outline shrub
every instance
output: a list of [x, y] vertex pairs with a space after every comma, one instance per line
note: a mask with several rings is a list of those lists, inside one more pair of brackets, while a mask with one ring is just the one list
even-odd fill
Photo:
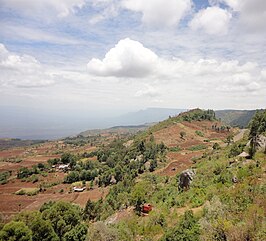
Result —
[[200, 132], [202, 131], [196, 130], [195, 132], [198, 136], [203, 137], [204, 137], [204, 133]]
[[10, 172], [8, 171], [3, 171], [5, 172], [0, 172], [0, 184], [6, 184], [8, 179], [10, 176]]

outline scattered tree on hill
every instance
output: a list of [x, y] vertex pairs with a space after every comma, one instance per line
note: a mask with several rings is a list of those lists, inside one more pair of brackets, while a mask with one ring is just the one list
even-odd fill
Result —
[[[250, 127], [250, 131], [249, 135], [250, 145], [249, 153], [251, 157], [253, 157], [259, 144], [259, 136], [264, 133], [266, 132], [266, 110], [260, 112], [256, 112], [249, 125]], [[265, 147], [265, 154], [266, 152], [266, 145]]]
[[180, 133], [180, 138], [183, 139], [184, 139], [185, 135], [186, 137], [186, 132], [182, 131]]
[[229, 134], [226, 139], [225, 142], [226, 143], [228, 144], [226, 145], [230, 145], [233, 141], [233, 134]]

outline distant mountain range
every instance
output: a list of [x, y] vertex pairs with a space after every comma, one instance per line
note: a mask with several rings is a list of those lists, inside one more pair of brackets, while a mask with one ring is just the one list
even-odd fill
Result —
[[[126, 126], [126, 129], [131, 129], [135, 131], [142, 128], [138, 126], [158, 122], [166, 119], [170, 116], [175, 116], [182, 112], [189, 110], [187, 109], [163, 108], [150, 108], [115, 116], [115, 113], [112, 113], [113, 116], [98, 112], [93, 112], [85, 111], [81, 112], [73, 110], [65, 111], [57, 111], [37, 109], [32, 109], [24, 107], [0, 106], [0, 111], [1, 115], [0, 122], [0, 138], [40, 139], [56, 139], [78, 134], [84, 130], [101, 129], [107, 129], [116, 126]], [[254, 114], [256, 110], [218, 110], [215, 111], [217, 118], [220, 118], [224, 122], [233, 126], [246, 127], [248, 123]], [[127, 126], [133, 126], [130, 128]]]
[[253, 116], [256, 112], [256, 110], [217, 110], [216, 112], [215, 110], [216, 116], [217, 118], [221, 119], [221, 121], [232, 126], [236, 126], [242, 128], [244, 128], [248, 126], [248, 124]]

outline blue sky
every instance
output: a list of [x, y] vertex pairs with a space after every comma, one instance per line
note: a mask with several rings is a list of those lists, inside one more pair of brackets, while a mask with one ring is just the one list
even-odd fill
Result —
[[76, 110], [81, 116], [84, 112], [115, 114], [151, 107], [194, 108], [194, 107], [220, 109], [230, 108], [243, 109], [265, 108], [266, 70], [265, 21], [266, 2], [262, 0], [193, 0], [59, 0], [0, 0], [0, 105], [63, 111]]

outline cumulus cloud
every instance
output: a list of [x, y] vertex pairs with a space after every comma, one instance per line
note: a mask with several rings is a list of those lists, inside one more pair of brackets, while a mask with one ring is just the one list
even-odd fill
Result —
[[0, 84], [3, 86], [31, 87], [41, 87], [51, 85], [55, 82], [54, 81], [51, 74], [49, 74], [35, 58], [31, 56], [27, 55], [20, 55], [9, 52], [3, 44], [0, 44], [0, 71], [1, 69]]
[[122, 6], [127, 9], [132, 11], [142, 13], [142, 22], [149, 25], [156, 26], [173, 26], [177, 25], [184, 16], [190, 11], [192, 4], [191, 0], [178, 0], [180, 1], [173, 0], [169, 0], [165, 1], [165, 0], [125, 0], [122, 2]]
[[157, 60], [158, 56], [153, 52], [147, 48], [137, 41], [127, 38], [122, 40], [121, 40], [116, 44], [114, 48], [110, 49], [106, 54], [103, 60], [98, 59], [94, 58], [89, 62], [87, 66], [90, 73], [100, 76], [105, 76], [128, 77], [143, 77], [148, 75], [153, 72], [153, 67]]
[[119, 41], [115, 47], [108, 51], [103, 60], [97, 59], [92, 59], [88, 64], [89, 72], [94, 75], [99, 76], [117, 77], [123, 79], [128, 77], [141, 80], [148, 84], [145, 89], [137, 91], [136, 96], [154, 96], [158, 95], [158, 88], [152, 87], [151, 84], [164, 85], [180, 84], [182, 87], [186, 86], [190, 88], [221, 91], [256, 91], [266, 85], [261, 80], [265, 72], [261, 70], [257, 64], [252, 62], [248, 62], [241, 64], [238, 60], [221, 61], [214, 59], [200, 59], [197, 61], [185, 61], [181, 59], [166, 59], [160, 57], [140, 43], [127, 38]]
[[230, 20], [232, 17], [231, 13], [224, 9], [215, 6], [213, 7], [209, 7], [198, 12], [194, 17], [189, 24], [190, 27], [194, 30], [202, 30], [206, 32], [207, 34], [216, 35], [222, 35], [227, 33], [229, 25]]
[[85, 5], [85, 0], [56, 0], [58, 1], [52, 0], [0, 0], [0, 6], [2, 6], [16, 11], [21, 14], [21, 13], [30, 16], [41, 17], [39, 16], [55, 15], [60, 18], [68, 16], [70, 13], [74, 13], [76, 9], [81, 8]]

